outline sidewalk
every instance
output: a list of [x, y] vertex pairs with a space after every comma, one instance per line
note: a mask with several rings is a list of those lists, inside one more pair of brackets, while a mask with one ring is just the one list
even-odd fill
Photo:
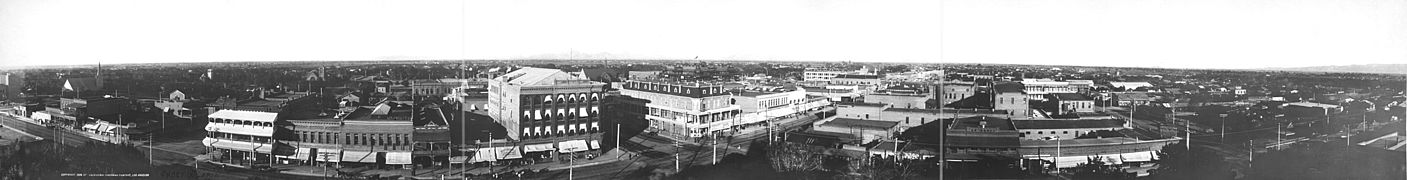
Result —
[[[446, 179], [461, 179], [465, 176], [460, 172], [466, 172], [471, 176], [527, 170], [538, 170], [545, 169], [552, 171], [611, 163], [635, 156], [631, 153], [615, 150], [611, 150], [593, 159], [578, 159], [575, 163], [562, 161], [539, 163], [523, 166], [510, 167], [506, 166], [494, 166], [491, 172], [489, 167], [474, 167], [471, 165], [468, 169], [439, 167], [434, 168], [404, 169], [375, 169], [367, 167], [347, 168], [340, 169], [343, 171], [360, 173], [364, 175], [379, 175], [383, 177], [397, 176], [404, 177], [411, 177], [415, 179], [440, 179], [442, 174]], [[280, 173], [308, 176], [320, 177], [324, 176], [324, 168], [319, 166], [295, 165], [274, 165], [273, 167], [277, 169], [281, 169]], [[329, 167], [326, 169], [327, 176], [335, 176], [338, 169]]]

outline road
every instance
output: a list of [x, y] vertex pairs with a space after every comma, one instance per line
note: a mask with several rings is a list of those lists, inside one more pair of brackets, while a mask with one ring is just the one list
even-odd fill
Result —
[[[6, 126], [15, 128], [45, 139], [52, 139], [68, 147], [80, 147], [86, 143], [107, 143], [93, 139], [77, 133], [60, 129], [51, 128], [27, 122], [5, 115], [0, 115], [0, 123]], [[306, 179], [311, 177], [284, 174], [260, 172], [254, 172], [232, 169], [219, 169], [206, 166], [201, 169], [197, 169], [198, 175], [201, 179], [248, 179], [252, 178], [259, 179]], [[154, 159], [154, 164], [178, 164], [190, 167], [195, 165], [193, 161], [194, 154], [156, 148], [150, 148], [157, 153], [152, 156], [165, 156], [188, 157], [183, 160], [176, 160]], [[149, 149], [145, 146], [139, 146], [139, 150], [145, 152]]]

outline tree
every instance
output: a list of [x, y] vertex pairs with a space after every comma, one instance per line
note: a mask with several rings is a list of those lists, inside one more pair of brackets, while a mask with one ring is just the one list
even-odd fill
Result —
[[1189, 152], [1182, 143], [1165, 146], [1158, 154], [1162, 158], [1158, 162], [1159, 168], [1150, 171], [1149, 179], [1226, 179], [1231, 177], [1230, 165], [1225, 162], [1224, 156], [1203, 146], [1195, 146]]

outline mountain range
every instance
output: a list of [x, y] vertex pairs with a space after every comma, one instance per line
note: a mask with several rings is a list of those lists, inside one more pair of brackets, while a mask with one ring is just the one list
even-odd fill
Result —
[[1311, 72], [1332, 72], [1355, 73], [1368, 73], [1391, 74], [1407, 74], [1407, 64], [1364, 64], [1362, 65], [1350, 65], [1328, 66], [1297, 67], [1279, 68], [1263, 68], [1257, 70], [1288, 71]]

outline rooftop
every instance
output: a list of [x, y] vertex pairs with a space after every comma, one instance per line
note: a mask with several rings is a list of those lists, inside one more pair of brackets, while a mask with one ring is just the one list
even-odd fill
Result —
[[210, 118], [235, 119], [240, 120], [248, 120], [264, 122], [273, 122], [277, 117], [279, 113], [258, 112], [252, 111], [230, 110], [221, 110], [207, 116]]
[[1065, 101], [1087, 101], [1092, 100], [1092, 99], [1083, 95], [1075, 93], [1053, 93], [1055, 94], [1050, 94], [1055, 97], [1056, 100]]
[[993, 117], [985, 116], [977, 116], [973, 117], [961, 118], [955, 120], [954, 124], [950, 127], [953, 129], [981, 128], [986, 128], [1002, 130], [1014, 130], [1011, 120], [1004, 118]]
[[1117, 93], [1113, 95], [1120, 100], [1141, 101], [1148, 101], [1153, 99], [1152, 97], [1145, 93]]
[[899, 122], [887, 121], [869, 120], [846, 118], [836, 118], [836, 119], [823, 123], [822, 126], [852, 127], [868, 128], [879, 129], [890, 129], [895, 127]]
[[882, 107], [888, 104], [879, 103], [875, 103], [855, 102], [837, 102], [834, 104], [841, 105], [861, 106], [878, 107]]
[[856, 74], [855, 74], [841, 74], [834, 77], [835, 78], [840, 78], [859, 79], [878, 79], [881, 77], [877, 75]]
[[1119, 119], [1101, 119], [1099, 120], [1014, 120], [1012, 121], [1016, 128], [1017, 129], [1063, 129], [1086, 128], [1115, 128], [1124, 127], [1125, 120]]
[[998, 92], [1003, 93], [1013, 92], [1018, 93], [1023, 92], [1025, 86], [1018, 82], [1005, 82], [1003, 83], [999, 83], [995, 84], [993, 88]]

